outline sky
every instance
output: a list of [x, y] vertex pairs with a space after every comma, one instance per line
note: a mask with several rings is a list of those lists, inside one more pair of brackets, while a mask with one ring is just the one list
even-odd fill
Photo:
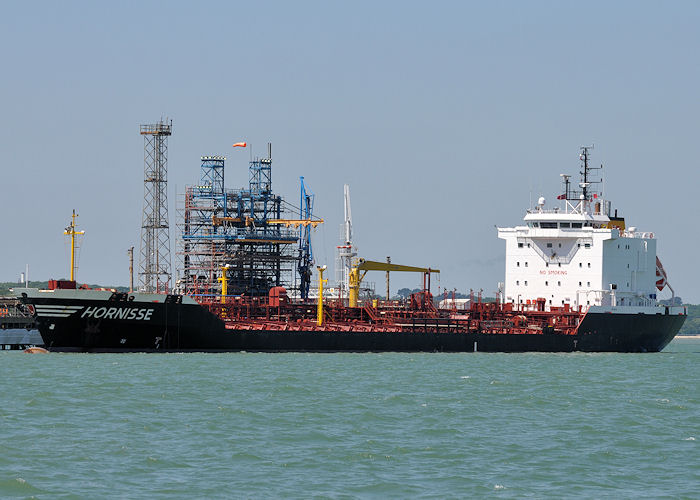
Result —
[[[0, 157], [4, 236], [0, 251], [0, 281], [15, 281], [28, 263], [32, 281], [69, 275], [69, 244], [63, 233], [74, 208], [79, 213], [78, 224], [86, 232], [80, 253], [78, 282], [128, 285], [128, 247], [139, 248], [143, 193], [143, 143], [138, 124], [173, 119], [168, 166], [173, 255], [176, 249], [176, 194], [199, 180], [201, 155], [227, 155], [226, 187], [246, 186], [249, 154], [264, 156], [267, 141], [273, 144], [273, 188], [291, 201], [298, 199], [299, 175], [316, 195], [315, 214], [327, 222], [313, 233], [316, 262], [333, 268], [343, 210], [343, 184], [350, 184], [355, 241], [361, 258], [441, 269], [439, 289], [479, 290], [491, 296], [504, 275], [505, 242], [497, 238], [496, 227], [519, 225], [531, 200], [544, 195], [551, 207], [560, 191], [560, 173], [579, 174], [579, 146], [594, 144], [593, 164], [604, 164], [606, 195], [629, 223], [658, 237], [658, 253], [676, 293], [688, 302], [700, 303], [698, 207], [700, 114], [700, 2], [569, 2], [565, 1], [401, 2], [27, 2], [4, 3], [0, 20]], [[420, 275], [393, 273], [391, 289], [419, 287]], [[248, 141], [251, 151], [230, 148], [237, 141]], [[383, 273], [368, 277], [383, 291]]]

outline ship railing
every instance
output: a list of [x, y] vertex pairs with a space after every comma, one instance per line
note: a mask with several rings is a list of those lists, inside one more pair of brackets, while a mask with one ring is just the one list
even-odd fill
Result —
[[646, 239], [655, 239], [655, 236], [653, 232], [645, 232], [635, 231], [633, 232], [629, 231], [625, 231], [620, 234], [620, 236], [625, 238]]
[[553, 214], [566, 213], [564, 212], [558, 208], [550, 209], [542, 209], [536, 208], [538, 209], [528, 209], [526, 212], [529, 214]]
[[229, 228], [219, 233], [198, 233], [190, 231], [182, 234], [182, 240], [216, 240], [229, 241], [244, 240], [251, 241], [253, 240], [262, 242], [269, 241], [284, 241], [295, 242], [299, 240], [298, 232], [290, 229], [281, 229], [259, 228], [256, 230], [251, 230], [244, 228]]

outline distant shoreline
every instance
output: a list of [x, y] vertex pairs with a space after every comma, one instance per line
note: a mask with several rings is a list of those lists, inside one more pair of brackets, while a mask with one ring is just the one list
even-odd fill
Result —
[[700, 339], [700, 334], [687, 334], [685, 335], [676, 335], [675, 339]]

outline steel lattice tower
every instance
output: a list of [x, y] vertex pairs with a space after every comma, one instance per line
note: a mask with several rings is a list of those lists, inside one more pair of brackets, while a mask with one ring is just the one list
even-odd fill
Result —
[[166, 292], [170, 289], [171, 271], [168, 210], [167, 199], [167, 155], [168, 139], [172, 131], [172, 119], [168, 125], [161, 120], [158, 124], [140, 125], [140, 134], [144, 136], [144, 197], [140, 255], [140, 265], [139, 274], [141, 290], [149, 293]]

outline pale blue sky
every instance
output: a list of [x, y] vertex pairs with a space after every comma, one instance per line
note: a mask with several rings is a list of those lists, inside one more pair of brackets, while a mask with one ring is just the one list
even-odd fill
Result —
[[[74, 207], [80, 212], [79, 226], [87, 231], [77, 279], [82, 282], [128, 283], [127, 247], [139, 244], [143, 189], [143, 142], [137, 126], [167, 116], [175, 121], [170, 145], [170, 194], [198, 180], [200, 155], [228, 155], [227, 187], [245, 185], [248, 153], [230, 149], [232, 141], [247, 140], [260, 155], [269, 139], [273, 144], [275, 190], [296, 201], [300, 174], [316, 194], [316, 213], [328, 222], [314, 234], [316, 258], [332, 267], [342, 212], [342, 184], [351, 185], [356, 241], [361, 257], [442, 268], [441, 286], [451, 289], [484, 288], [490, 295], [504, 275], [504, 246], [493, 227], [519, 224], [532, 194], [553, 200], [559, 191], [559, 173], [578, 174], [578, 146], [594, 143], [593, 161], [606, 164], [606, 191], [629, 224], [658, 235], [658, 253], [679, 296], [700, 303], [698, 218], [700, 86], [700, 3], [694, 2], [550, 2], [108, 2], [4, 2], [0, 22], [2, 61], [0, 134], [5, 237], [0, 256], [0, 280], [14, 280], [29, 262], [33, 280], [68, 275], [68, 247], [62, 232]], [[418, 276], [395, 276], [393, 288], [418, 286]], [[382, 275], [374, 278], [382, 290]]]

